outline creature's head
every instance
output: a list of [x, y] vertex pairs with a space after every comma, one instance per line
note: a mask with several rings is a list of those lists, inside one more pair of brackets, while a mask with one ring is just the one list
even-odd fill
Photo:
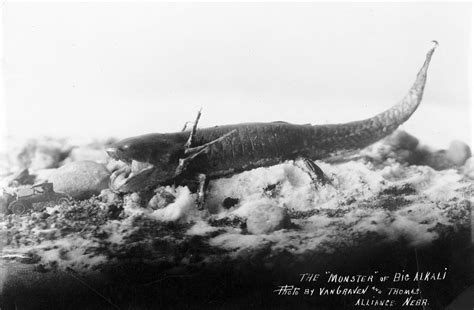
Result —
[[148, 134], [122, 140], [110, 146], [106, 151], [109, 156], [113, 158], [130, 164], [132, 161], [136, 161], [144, 163], [149, 163], [154, 165], [165, 164], [172, 164], [184, 151], [184, 141], [182, 135], [174, 134]]
[[116, 160], [121, 161], [127, 165], [118, 171], [115, 171], [111, 178], [111, 187], [119, 191], [136, 191], [143, 190], [148, 187], [164, 182], [172, 178], [179, 164], [179, 158], [183, 155], [185, 139], [182, 135], [176, 134], [149, 134], [125, 139], [110, 146], [106, 151], [109, 156]]

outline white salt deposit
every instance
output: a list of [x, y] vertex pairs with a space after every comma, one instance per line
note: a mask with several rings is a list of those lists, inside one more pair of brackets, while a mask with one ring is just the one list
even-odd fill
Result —
[[[369, 232], [374, 232], [387, 240], [398, 240], [402, 238], [414, 246], [425, 245], [435, 240], [440, 236], [432, 229], [439, 224], [450, 226], [455, 224], [449, 216], [448, 212], [444, 212], [437, 204], [455, 199], [466, 199], [464, 192], [473, 186], [471, 182], [465, 180], [454, 170], [436, 171], [428, 167], [420, 166], [404, 166], [397, 163], [378, 169], [368, 163], [354, 161], [335, 165], [319, 163], [322, 169], [331, 177], [335, 187], [330, 185], [322, 186], [314, 192], [307, 175], [288, 163], [268, 168], [260, 168], [231, 177], [213, 182], [209, 202], [218, 213], [219, 217], [232, 216], [247, 217], [251, 209], [261, 204], [270, 203], [295, 211], [321, 211], [305, 219], [292, 220], [301, 227], [297, 231], [290, 229], [277, 231], [270, 235], [252, 236], [234, 232], [224, 233], [211, 239], [210, 245], [236, 250], [247, 250], [251, 248], [257, 248], [270, 244], [274, 249], [281, 248], [291, 249], [294, 253], [321, 248], [322, 241], [341, 242], [350, 242], [352, 237]], [[399, 204], [394, 200], [391, 209], [384, 208], [379, 195], [385, 190], [403, 185], [411, 187], [418, 192], [404, 195], [404, 204]], [[217, 205], [226, 197], [240, 198], [239, 204], [227, 211]], [[279, 183], [279, 194], [275, 197], [266, 196], [263, 190], [267, 185]], [[347, 210], [342, 216], [331, 216], [328, 210]], [[388, 194], [390, 199], [396, 199], [398, 195]], [[372, 207], [365, 207], [368, 202]]]
[[151, 213], [151, 217], [163, 221], [186, 221], [193, 217], [195, 202], [195, 197], [191, 193], [187, 187], [178, 187], [175, 192], [176, 198], [175, 202], [170, 204], [164, 208], [156, 210]]
[[[268, 247], [275, 251], [284, 250], [299, 254], [309, 251], [332, 251], [339, 245], [351, 245], [357, 240], [370, 233], [377, 235], [382, 240], [392, 241], [403, 240], [414, 247], [429, 244], [439, 238], [438, 225], [453, 227], [466, 220], [469, 213], [460, 201], [467, 200], [473, 203], [472, 193], [474, 189], [473, 181], [454, 170], [436, 171], [426, 166], [407, 166], [390, 159], [384, 162], [385, 166], [373, 164], [360, 160], [334, 164], [316, 162], [331, 180], [333, 185], [318, 185], [315, 190], [308, 175], [290, 162], [267, 168], [259, 168], [226, 178], [211, 181], [205, 211], [198, 211], [195, 206], [196, 196], [186, 187], [167, 187], [166, 191], [175, 197], [175, 201], [155, 211], [150, 207], [143, 207], [144, 203], [137, 194], [125, 195], [123, 203], [123, 219], [109, 219], [97, 227], [105, 233], [104, 239], [91, 239], [76, 232], [62, 236], [55, 226], [44, 228], [32, 228], [27, 217], [17, 217], [9, 220], [21, 231], [30, 231], [27, 237], [48, 236], [45, 240], [36, 244], [18, 246], [13, 244], [2, 249], [2, 253], [17, 255], [32, 253], [39, 255], [44, 263], [56, 262], [61, 266], [74, 266], [80, 269], [102, 264], [107, 261], [106, 255], [95, 252], [101, 242], [109, 242], [110, 246], [122, 247], [132, 242], [141, 242], [139, 246], [152, 246], [153, 240], [148, 240], [146, 236], [138, 241], [131, 241], [130, 236], [141, 229], [136, 223], [137, 219], [145, 218], [151, 222], [152, 229], [159, 229], [169, 223], [176, 223], [185, 227], [185, 237], [200, 236], [212, 247], [231, 251], [231, 255], [237, 255], [259, 248]], [[286, 208], [292, 219], [292, 226], [262, 235], [250, 235], [243, 226], [231, 223], [236, 219], [245, 222], [255, 208], [267, 204]], [[238, 203], [228, 209], [224, 208], [223, 201], [229, 197], [238, 199]], [[61, 211], [61, 206], [52, 206], [45, 209], [49, 216]], [[0, 222], [0, 231], [9, 232], [7, 221]], [[214, 226], [211, 220], [221, 221], [221, 226]], [[170, 238], [165, 230], [163, 239]]]

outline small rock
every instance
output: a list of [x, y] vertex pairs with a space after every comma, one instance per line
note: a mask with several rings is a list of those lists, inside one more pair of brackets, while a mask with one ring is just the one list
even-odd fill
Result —
[[152, 197], [148, 203], [148, 207], [149, 207], [154, 210], [165, 208], [165, 207], [174, 202], [175, 202], [176, 198], [175, 196], [161, 187], [160, 187], [156, 190], [156, 194]]
[[462, 166], [471, 155], [471, 150], [469, 146], [465, 143], [461, 141], [455, 140], [451, 142], [446, 155], [456, 166]]
[[102, 190], [99, 196], [104, 203], [108, 205], [114, 204], [118, 204], [116, 203], [120, 202], [120, 197], [118, 194], [107, 188], [107, 189]]
[[230, 197], [226, 197], [228, 198], [225, 198], [222, 204], [222, 206], [226, 209], [228, 209], [234, 206], [239, 203], [239, 199]]
[[102, 190], [108, 188], [108, 185], [110, 173], [103, 165], [90, 161], [79, 161], [75, 162], [72, 162], [57, 169], [50, 176], [49, 181], [53, 183], [55, 191], [65, 193], [76, 199], [87, 199], [94, 195], [98, 195]]
[[49, 217], [51, 215], [46, 212], [42, 212], [40, 215], [40, 219], [44, 219], [43, 220]]
[[389, 145], [392, 149], [396, 150], [398, 149], [413, 150], [418, 146], [419, 142], [419, 140], [415, 137], [402, 130], [397, 130], [392, 134], [385, 139], [385, 143]]
[[286, 209], [276, 206], [269, 204], [257, 205], [248, 215], [247, 222], [247, 229], [249, 233], [254, 234], [267, 234], [277, 230], [282, 229], [286, 227], [290, 224], [290, 218], [288, 214]]

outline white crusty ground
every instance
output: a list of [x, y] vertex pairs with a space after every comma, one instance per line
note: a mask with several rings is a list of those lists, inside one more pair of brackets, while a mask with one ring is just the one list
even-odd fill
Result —
[[[456, 220], [451, 217], [457, 204], [446, 206], [442, 204], [455, 199], [472, 199], [465, 194], [472, 190], [472, 181], [465, 179], [454, 170], [437, 171], [425, 166], [404, 166], [394, 163], [381, 169], [376, 169], [369, 163], [351, 161], [341, 164], [333, 165], [318, 163], [325, 173], [330, 175], [335, 187], [329, 185], [321, 187], [319, 191], [313, 191], [308, 176], [288, 163], [270, 168], [261, 168], [232, 177], [214, 182], [209, 203], [222, 216], [234, 215], [245, 217], [259, 204], [270, 203], [295, 211], [342, 209], [347, 212], [342, 217], [332, 217], [323, 211], [306, 219], [292, 220], [301, 228], [296, 230], [292, 229], [278, 231], [269, 235], [242, 235], [237, 231], [230, 230], [227, 234], [222, 234], [211, 239], [210, 243], [214, 246], [235, 250], [251, 249], [270, 243], [274, 249], [285, 248], [297, 253], [301, 253], [321, 247], [324, 241], [335, 242], [350, 242], [353, 237], [369, 232], [373, 232], [389, 240], [397, 240], [402, 237], [415, 246], [428, 244], [439, 237], [437, 232], [431, 230], [439, 223], [449, 226], [457, 225]], [[414, 195], [406, 195], [409, 204], [392, 211], [381, 208], [368, 208], [361, 205], [362, 201], [374, 202], [376, 207], [379, 193], [383, 190], [408, 183], [418, 192]], [[281, 181], [281, 194], [274, 198], [262, 198], [262, 187]], [[228, 196], [241, 198], [239, 205], [226, 212], [217, 203]], [[344, 206], [340, 204], [348, 200], [353, 202]], [[206, 233], [204, 226], [202, 233]]]
[[[459, 220], [469, 221], [467, 212], [460, 201], [468, 200], [472, 203], [473, 182], [454, 170], [436, 171], [426, 166], [406, 166], [393, 161], [387, 161], [387, 165], [382, 167], [360, 160], [337, 164], [317, 163], [331, 179], [334, 185], [321, 186], [315, 192], [308, 176], [290, 162], [267, 168], [261, 168], [211, 182], [207, 203], [207, 211], [197, 211], [194, 206], [195, 196], [185, 187], [168, 187], [167, 190], [176, 196], [176, 201], [163, 209], [155, 210], [140, 207], [135, 193], [124, 198], [124, 219], [108, 221], [100, 227], [107, 235], [107, 242], [115, 246], [121, 246], [130, 241], [125, 237], [140, 228], [134, 225], [134, 219], [146, 216], [158, 226], [165, 222], [187, 223], [185, 236], [204, 236], [211, 247], [227, 250], [234, 256], [269, 246], [274, 251], [285, 250], [297, 254], [313, 251], [333, 252], [336, 246], [353, 244], [359, 238], [372, 233], [387, 241], [395, 241], [403, 238], [411, 246], [428, 245], [440, 236], [434, 228], [440, 224], [449, 227], [460, 225]], [[97, 251], [100, 241], [77, 233], [72, 233], [63, 237], [51, 238], [32, 245], [3, 247], [1, 255], [20, 255], [34, 252], [45, 263], [55, 262], [59, 267], [72, 266], [78, 269], [85, 269], [99, 266], [107, 262], [107, 256]], [[285, 208], [292, 214], [305, 211], [309, 216], [292, 219], [293, 227], [264, 235], [251, 235], [236, 226], [214, 227], [208, 223], [208, 219], [239, 218], [246, 219], [259, 205], [268, 203]], [[416, 190], [415, 194], [402, 196], [407, 200], [406, 205], [385, 209], [380, 204], [380, 191], [409, 184]], [[240, 199], [237, 205], [227, 210], [220, 205], [227, 196]], [[272, 184], [277, 184], [278, 192], [274, 197], [266, 196], [263, 189]], [[31, 234], [54, 234], [54, 228], [48, 232], [33, 228]], [[0, 221], [0, 227], [4, 234], [7, 229], [6, 221]], [[51, 214], [58, 210], [57, 206], [46, 210]], [[28, 224], [27, 218], [17, 218], [16, 221], [24, 221], [24, 225]], [[141, 246], [150, 246], [151, 243], [144, 242]]]

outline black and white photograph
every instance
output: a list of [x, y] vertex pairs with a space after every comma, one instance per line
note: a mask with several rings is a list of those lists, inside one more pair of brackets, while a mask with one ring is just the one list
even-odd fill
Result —
[[2, 1], [0, 123], [0, 310], [15, 309], [371, 309], [474, 310], [473, 223], [474, 184], [472, 82], [472, 2], [230, 2], [99, 1], [95, 2], [24, 2]]

